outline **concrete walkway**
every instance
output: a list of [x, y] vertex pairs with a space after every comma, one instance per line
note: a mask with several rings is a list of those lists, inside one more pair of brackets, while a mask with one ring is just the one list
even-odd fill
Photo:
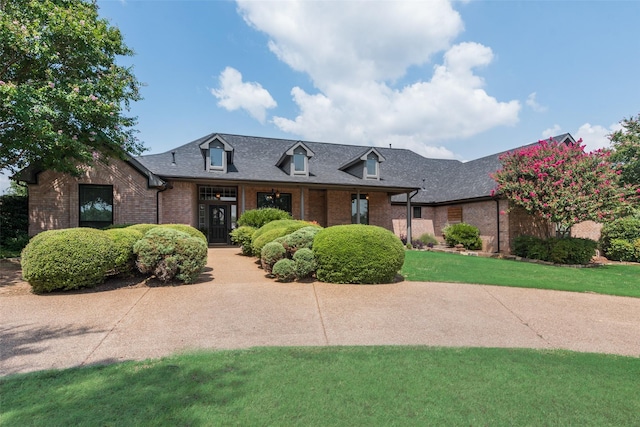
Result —
[[580, 351], [610, 353], [640, 357], [640, 299], [589, 294], [489, 286], [415, 282], [403, 282], [390, 285], [340, 285], [320, 283], [278, 283], [265, 277], [252, 258], [242, 257], [236, 248], [209, 249], [209, 267], [196, 284], [171, 287], [137, 287], [90, 293], [45, 295], [21, 294], [3, 294], [0, 299], [0, 375], [38, 370], [153, 358], [195, 349], [223, 349], [259, 346], [402, 345], [556, 348]]

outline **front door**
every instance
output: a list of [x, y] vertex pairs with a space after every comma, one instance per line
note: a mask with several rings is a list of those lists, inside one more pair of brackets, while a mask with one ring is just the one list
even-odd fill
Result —
[[229, 227], [229, 205], [209, 205], [209, 243], [228, 243]]

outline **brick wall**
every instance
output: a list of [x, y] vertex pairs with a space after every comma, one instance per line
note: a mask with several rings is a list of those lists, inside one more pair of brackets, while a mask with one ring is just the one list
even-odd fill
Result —
[[160, 194], [160, 223], [166, 224], [169, 223], [186, 224], [197, 228], [197, 203], [198, 199], [197, 190], [197, 185], [191, 182], [171, 181], [171, 187]]
[[307, 219], [311, 221], [316, 221], [320, 226], [327, 227], [327, 190], [309, 190], [308, 203], [309, 208], [308, 211]]
[[584, 238], [591, 239], [597, 241], [600, 239], [601, 234], [602, 224], [592, 221], [587, 221], [574, 225], [571, 230], [571, 236], [574, 237]]
[[[434, 207], [425, 207], [421, 207], [422, 213], [422, 218], [412, 218], [411, 223], [412, 235], [412, 239], [416, 239], [425, 234], [430, 234], [438, 237], [441, 233], [435, 233], [433, 216], [434, 214]], [[407, 236], [407, 209], [406, 205], [393, 205], [391, 208], [391, 212], [393, 228], [394, 233], [399, 236]]]
[[69, 175], [51, 171], [44, 171], [38, 175], [38, 184], [29, 184], [29, 234], [34, 235], [45, 230], [75, 227], [79, 226], [79, 213], [78, 190], [79, 184], [89, 184], [112, 185], [114, 193], [114, 210], [113, 214], [114, 224], [143, 223], [156, 223], [156, 190], [147, 188], [147, 178], [139, 173], [123, 160], [113, 159], [107, 164], [99, 162], [92, 167], [85, 167], [80, 177], [73, 177]]

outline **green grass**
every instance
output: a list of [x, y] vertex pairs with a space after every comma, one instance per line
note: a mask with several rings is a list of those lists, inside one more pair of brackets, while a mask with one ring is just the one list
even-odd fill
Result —
[[575, 268], [545, 265], [509, 260], [479, 257], [428, 251], [407, 251], [403, 268], [401, 272], [406, 280], [417, 281], [450, 282], [520, 287], [596, 293], [623, 296], [640, 297], [640, 265], [612, 265], [590, 268]]
[[268, 425], [332, 426], [517, 425], [521, 426], [560, 425], [601, 426], [640, 425], [640, 395], [637, 381], [640, 376], [640, 358], [556, 351], [473, 348], [449, 349], [421, 347], [311, 347], [307, 348], [268, 348], [189, 354], [152, 361], [16, 375], [0, 379], [0, 424], [4, 426], [94, 426], [147, 425], [151, 426]]

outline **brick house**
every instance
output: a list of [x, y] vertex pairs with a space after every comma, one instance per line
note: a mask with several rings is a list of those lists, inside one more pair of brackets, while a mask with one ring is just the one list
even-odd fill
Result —
[[[230, 243], [229, 234], [241, 212], [261, 207], [278, 207], [291, 213], [294, 218], [318, 222], [322, 226], [356, 223], [378, 225], [401, 235], [418, 236], [426, 232], [439, 236], [445, 224], [464, 221], [480, 228], [485, 252], [508, 252], [511, 238], [537, 226], [529, 216], [516, 212], [505, 214], [509, 202], [490, 196], [495, 183], [488, 175], [499, 168], [498, 154], [465, 163], [454, 160], [427, 159], [409, 150], [322, 143], [213, 133], [164, 153], [141, 156], [124, 160], [114, 159], [87, 167], [79, 177], [29, 167], [14, 177], [29, 185], [29, 234], [34, 235], [44, 230], [83, 226], [101, 226], [132, 223], [182, 223], [191, 225], [205, 232], [211, 245]], [[554, 137], [562, 141], [574, 141], [570, 134]]]

